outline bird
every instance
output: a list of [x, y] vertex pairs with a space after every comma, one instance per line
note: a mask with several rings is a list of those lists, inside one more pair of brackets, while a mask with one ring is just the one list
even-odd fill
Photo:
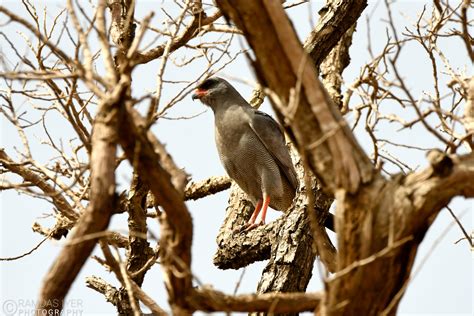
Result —
[[[230, 83], [221, 77], [211, 77], [198, 84], [192, 95], [193, 100], [197, 99], [212, 109], [214, 115], [215, 135], [215, 140], [220, 159], [227, 173], [248, 196], [255, 208], [246, 225], [240, 229], [247, 231], [264, 224], [268, 207], [284, 212], [288, 210], [292, 203], [297, 191], [298, 185], [297, 175], [291, 159], [282, 128], [271, 116], [252, 107]], [[261, 219], [257, 220], [261, 211]]]

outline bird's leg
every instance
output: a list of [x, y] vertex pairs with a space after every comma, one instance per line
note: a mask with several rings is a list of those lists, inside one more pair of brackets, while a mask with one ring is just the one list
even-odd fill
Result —
[[237, 232], [247, 231], [248, 230], [256, 227], [255, 222], [259, 214], [262, 207], [262, 200], [258, 200], [253, 213], [252, 213], [251, 217], [246, 224], [243, 225], [243, 226], [236, 229], [234, 229], [234, 233]]
[[[264, 195], [263, 208], [260, 200], [258, 205], [256, 206], [260, 205], [262, 212], [261, 220], [259, 222], [255, 223], [255, 221], [260, 211], [260, 207], [257, 213], [252, 215], [251, 219], [247, 224], [244, 231], [248, 231], [265, 224], [265, 219], [268, 207], [270, 202], [270, 198], [267, 194]], [[253, 218], [253, 222], [251, 221]], [[256, 210], [257, 212], [257, 207]]]
[[258, 200], [258, 201], [255, 208], [254, 212], [253, 212], [251, 217], [247, 223], [247, 226], [253, 225], [255, 222], [260, 212], [262, 205], [262, 200]]
[[256, 224], [259, 225], [263, 225], [265, 224], [265, 220], [268, 207], [270, 203], [270, 196], [266, 195], [265, 194], [263, 204], [261, 220]]

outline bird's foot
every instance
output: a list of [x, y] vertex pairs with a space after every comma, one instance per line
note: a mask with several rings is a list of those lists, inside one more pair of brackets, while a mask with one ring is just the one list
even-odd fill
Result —
[[264, 222], [259, 222], [257, 223], [247, 224], [244, 230], [242, 231], [247, 232], [256, 228], [262, 225], [264, 225]]
[[256, 223], [247, 223], [240, 227], [235, 228], [233, 231], [233, 233], [236, 233], [247, 232], [265, 224], [264, 222], [260, 221]]

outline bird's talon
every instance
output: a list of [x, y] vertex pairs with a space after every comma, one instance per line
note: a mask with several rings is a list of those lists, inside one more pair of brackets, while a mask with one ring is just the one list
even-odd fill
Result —
[[234, 228], [233, 230], [233, 234], [241, 233], [242, 232], [246, 230], [246, 228], [250, 225], [248, 224], [249, 223], [245, 224], [239, 227]]
[[248, 226], [242, 231], [247, 232], [256, 228], [264, 224], [264, 222], [260, 222], [256, 223], [250, 224], [245, 225]]

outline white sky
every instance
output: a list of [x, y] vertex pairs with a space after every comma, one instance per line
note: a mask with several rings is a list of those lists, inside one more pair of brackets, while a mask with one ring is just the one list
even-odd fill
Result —
[[[458, 227], [452, 224], [452, 219], [446, 210], [442, 210], [420, 247], [413, 271], [420, 269], [412, 281], [400, 305], [399, 315], [417, 314], [435, 315], [472, 314], [473, 289], [472, 256], [466, 242], [453, 243], [463, 236]], [[194, 180], [201, 180], [213, 175], [221, 175], [225, 173], [219, 161], [214, 144], [212, 111], [189, 120], [162, 120], [152, 129], [158, 138], [164, 142], [178, 165], [184, 167]], [[192, 269], [199, 281], [231, 294], [242, 271], [219, 270], [212, 265], [212, 258], [216, 249], [215, 238], [223, 219], [229, 190], [207, 198], [187, 203], [194, 222], [193, 258]], [[31, 255], [13, 262], [0, 262], [0, 315], [5, 313], [4, 306], [11, 300], [17, 305], [18, 311], [32, 309], [44, 276], [60, 250], [64, 241], [46, 243]], [[33, 221], [48, 222], [38, 218], [51, 213], [51, 204], [9, 191], [0, 192], [1, 205], [0, 218], [1, 228], [0, 257], [16, 256], [29, 250], [43, 237], [31, 231]], [[117, 286], [119, 282], [94, 261], [88, 260], [69, 292], [65, 310], [71, 312], [83, 310], [82, 315], [115, 314], [115, 307], [105, 301], [103, 296], [85, 287], [84, 278], [95, 274]], [[401, 56], [401, 70], [415, 96], [432, 85], [430, 70], [424, 56], [413, 44]], [[360, 20], [351, 51], [352, 63], [344, 74], [345, 83], [350, 83], [358, 74], [362, 65], [370, 59], [367, 48], [365, 15]], [[418, 128], [397, 133], [398, 126], [383, 125], [384, 129], [378, 132], [379, 136], [425, 147], [435, 147], [439, 145], [424, 129]], [[385, 42], [385, 11], [383, 3], [374, 2], [365, 10], [364, 15], [376, 10], [370, 19], [374, 52], [378, 53]], [[134, 72], [134, 96], [139, 96], [154, 89], [156, 84], [156, 74], [159, 63], [155, 61], [138, 67]], [[161, 306], [167, 310], [166, 294], [159, 265], [155, 265], [146, 275], [144, 289]], [[413, 20], [425, 1], [403, 1], [394, 6], [394, 14], [400, 31], [412, 24], [400, 12]], [[220, 73], [224, 76], [254, 81], [252, 72], [243, 55]], [[248, 267], [238, 293], [254, 292], [262, 270], [267, 262], [259, 262]], [[306, 5], [289, 11], [301, 39], [305, 39], [311, 27]], [[457, 215], [465, 214], [461, 220], [468, 231], [472, 231], [472, 219], [473, 203], [457, 197], [450, 205]], [[1, 144], [11, 156], [17, 158], [12, 148], [18, 145], [18, 136], [2, 116], [1, 120]], [[191, 100], [189, 95], [169, 112], [170, 116], [189, 116], [205, 110], [204, 106]], [[197, 76], [203, 68], [196, 64], [185, 71], [175, 67], [169, 67], [164, 75], [168, 79], [188, 80]], [[424, 154], [406, 150], [398, 149], [393, 151], [412, 167], [426, 165]], [[20, 28], [16, 26], [0, 26], [0, 32], [4, 32], [23, 52], [25, 45], [23, 39], [17, 32]], [[138, 20], [153, 10], [158, 11], [162, 2], [138, 1], [136, 16]], [[446, 54], [458, 62], [456, 66], [469, 65], [463, 49], [453, 45], [446, 48]], [[70, 129], [52, 113], [49, 126], [67, 141]], [[117, 172], [117, 180], [120, 190], [126, 189], [131, 177], [129, 166], [124, 165]], [[33, 146], [33, 153], [41, 160], [47, 162], [51, 157], [48, 149], [37, 141]], [[110, 228], [125, 233], [127, 228], [125, 215], [115, 215]], [[62, 2], [31, 1], [40, 8], [46, 3], [48, 7], [47, 16], [52, 17]], [[373, 147], [365, 133], [357, 128], [357, 137], [366, 151], [370, 153]], [[0, 2], [18, 15], [25, 16], [24, 8], [15, 1]], [[232, 82], [247, 100], [253, 88], [233, 80]], [[307, 291], [317, 291], [322, 288], [316, 269]], [[154, 220], [149, 220], [149, 229], [157, 236], [160, 229]], [[165, 89], [164, 98], [168, 100], [177, 92], [173, 88]], [[39, 130], [31, 132], [38, 139], [43, 139], [45, 135]], [[313, 13], [319, 9], [321, 1], [312, 4]], [[267, 100], [261, 110], [272, 112]], [[5, 42], [0, 36], [0, 49], [4, 52]], [[269, 218], [276, 218], [281, 214], [272, 211]], [[245, 41], [234, 41], [234, 50]], [[161, 13], [157, 12], [154, 23], [158, 24]], [[6, 20], [0, 15], [0, 25]], [[21, 107], [28, 110], [28, 103]], [[5, 88], [2, 80], [0, 90]], [[394, 167], [387, 166], [392, 172]], [[165, 1], [164, 6], [170, 5]]]

